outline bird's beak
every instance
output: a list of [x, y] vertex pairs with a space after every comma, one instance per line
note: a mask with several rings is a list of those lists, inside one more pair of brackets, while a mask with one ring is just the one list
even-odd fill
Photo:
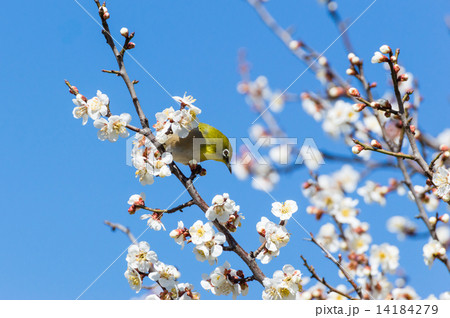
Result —
[[232, 174], [232, 168], [230, 162], [227, 162], [226, 165], [227, 166], [229, 171], [230, 171], [230, 174]]

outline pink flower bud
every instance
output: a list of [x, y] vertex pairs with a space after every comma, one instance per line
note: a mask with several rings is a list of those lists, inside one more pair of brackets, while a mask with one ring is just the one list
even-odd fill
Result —
[[304, 92], [300, 94], [300, 98], [303, 100], [309, 99], [310, 98], [310, 94], [306, 92]]
[[294, 51], [301, 47], [302, 46], [302, 42], [295, 40], [291, 40], [289, 44], [289, 48], [293, 51]]
[[374, 139], [371, 142], [371, 146], [376, 149], [382, 149], [382, 146], [379, 141], [378, 141]]
[[308, 189], [312, 184], [309, 182], [307, 181], [303, 183], [302, 186], [303, 189]]
[[443, 215], [439, 217], [439, 220], [444, 223], [448, 223], [450, 218], [449, 214], [446, 213], [444, 214]]
[[353, 88], [348, 89], [348, 94], [351, 96], [356, 97], [360, 97], [360, 93], [359, 92], [356, 88], [352, 87]]
[[369, 84], [370, 89], [371, 88], [373, 88], [377, 87], [377, 82], [373, 82]]
[[370, 103], [371, 107], [375, 109], [379, 109], [381, 105], [379, 105], [381, 104], [375, 101]]
[[110, 18], [110, 16], [109, 12], [105, 12], [103, 15], [103, 19], [106, 20]]
[[413, 134], [415, 134], [416, 128], [414, 125], [410, 125], [410, 129]]
[[323, 56], [322, 56], [318, 59], [318, 63], [322, 66], [327, 66], [328, 64], [327, 58]]
[[442, 144], [442, 146], [441, 144], [439, 148], [440, 150], [440, 151], [444, 152], [449, 150], [449, 147], [446, 145]]
[[355, 112], [361, 112], [366, 106], [365, 104], [361, 103], [356, 103], [358, 104], [353, 104], [352, 107]]
[[387, 62], [388, 60], [388, 58], [384, 55], [381, 53], [377, 51], [376, 53], [375, 51], [373, 58], [372, 56], [371, 61], [374, 65], [376, 63], [380, 63]]
[[360, 62], [361, 62], [359, 57], [355, 56], [349, 61], [353, 64], [360, 64]]
[[127, 49], [131, 49], [135, 48], [135, 43], [133, 42], [129, 42], [126, 48]]
[[122, 27], [120, 30], [120, 34], [125, 37], [128, 37], [129, 33], [129, 31], [126, 27]]
[[79, 91], [77, 87], [75, 86], [71, 86], [71, 89], [69, 89], [69, 92], [74, 95], [80, 94], [79, 93]]
[[400, 70], [400, 67], [397, 63], [395, 66], [394, 64], [394, 70], [397, 74]]
[[395, 62], [393, 63], [397, 62], [397, 58], [394, 54], [393, 56], [390, 57], [392, 58], [390, 58], [392, 62]]
[[356, 71], [354, 69], [350, 68], [349, 67], [346, 71], [346, 74], [350, 76], [353, 75], [357, 74], [356, 73]]
[[356, 56], [354, 53], [349, 53], [348, 55], [348, 59], [350, 62], [352, 58]]
[[438, 222], [437, 221], [436, 217], [431, 217], [429, 219], [429, 223], [432, 225], [434, 225]]
[[330, 88], [328, 92], [331, 97], [335, 98], [340, 96], [344, 94], [345, 91], [340, 87], [334, 86]]
[[355, 154], [360, 154], [362, 150], [365, 150], [363, 149], [365, 148], [360, 145], [356, 145], [352, 147], [352, 152]]
[[403, 74], [398, 77], [398, 81], [407, 81], [409, 78], [407, 74], [405, 74], [407, 73]]
[[379, 50], [380, 50], [380, 52], [384, 54], [388, 54], [392, 52], [391, 48], [387, 45], [382, 45]]

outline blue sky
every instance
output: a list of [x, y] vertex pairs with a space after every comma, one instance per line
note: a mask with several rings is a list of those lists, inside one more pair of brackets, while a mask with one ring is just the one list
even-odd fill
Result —
[[[124, 235], [112, 232], [103, 224], [104, 220], [123, 223], [137, 236], [146, 229], [146, 223], [127, 213], [128, 196], [145, 190], [148, 206], [165, 208], [184, 190], [175, 178], [160, 180], [144, 189], [134, 177], [134, 169], [126, 165], [125, 140], [116, 143], [100, 142], [91, 123], [84, 127], [72, 117], [73, 103], [63, 80], [68, 79], [90, 98], [99, 89], [110, 96], [113, 113], [129, 112], [133, 117], [133, 124], [138, 125], [131, 101], [121, 80], [99, 70], [115, 68], [115, 61], [100, 32], [98, 25], [73, 1], [5, 2], [0, 13], [6, 46], [0, 51], [3, 122], [0, 126], [2, 155], [0, 208], [2, 212], [0, 238], [3, 260], [0, 264], [0, 299], [74, 299], [128, 247], [128, 240]], [[256, 116], [246, 105], [243, 97], [236, 92], [236, 84], [240, 79], [237, 69], [237, 51], [245, 47], [252, 67], [252, 76], [267, 75], [271, 87], [284, 89], [305, 69], [264, 25], [245, 1], [173, 1], [109, 1], [110, 29], [117, 34], [123, 25], [136, 32], [136, 48], [130, 53], [174, 96], [186, 91], [196, 97], [202, 110], [201, 120], [217, 127], [230, 137], [244, 137]], [[450, 9], [447, 1], [435, 0], [431, 6], [421, 1], [396, 1], [378, 0], [348, 31], [359, 56], [367, 61], [382, 43], [401, 48], [400, 62], [419, 79], [421, 91], [425, 98], [421, 111], [421, 127], [434, 136], [449, 125], [448, 64], [449, 32], [443, 20]], [[424, 240], [397, 242], [395, 236], [386, 231], [385, 222], [392, 215], [415, 216], [415, 207], [408, 199], [390, 197], [385, 208], [362, 205], [361, 219], [371, 223], [375, 243], [392, 242], [400, 247], [400, 265], [410, 276], [410, 282], [422, 297], [443, 292], [450, 282], [449, 275], [439, 262], [429, 271], [421, 257]], [[263, 216], [275, 219], [270, 213], [271, 199], [266, 193], [253, 190], [249, 182], [243, 182], [228, 174], [224, 166], [207, 162], [208, 175], [195, 184], [208, 202], [216, 194], [227, 192], [240, 206], [245, 218], [243, 231], [238, 230], [236, 237], [248, 251], [260, 246], [254, 224]], [[323, 7], [315, 1], [270, 1], [267, 6], [283, 27], [295, 26], [296, 34], [321, 53], [335, 40], [338, 33]], [[212, 298], [199, 285], [201, 274], [211, 272], [214, 267], [197, 262], [189, 246], [181, 251], [166, 232], [149, 231], [142, 235], [165, 263], [177, 265], [182, 274], [180, 281], [193, 283], [204, 299]], [[298, 254], [304, 254], [334, 285], [340, 282], [335, 270], [316, 247], [304, 240], [305, 234], [291, 222], [287, 228], [292, 234], [291, 242], [276, 260], [261, 268], [269, 276], [287, 262], [304, 271]], [[344, 144], [327, 138], [316, 123], [302, 111], [300, 104], [289, 104], [278, 119], [291, 137], [314, 137], [319, 147], [342, 147], [345, 154]], [[136, 296], [122, 275], [127, 266], [123, 254], [84, 295], [82, 299], [128, 299]], [[129, 76], [138, 80], [137, 93], [151, 122], [155, 112], [174, 104], [170, 97], [139, 67], [127, 57]], [[305, 169], [284, 177], [272, 194], [279, 200], [294, 199], [301, 206], [297, 217], [308, 230], [316, 232], [320, 225], [304, 212], [307, 204], [299, 185], [309, 177]], [[339, 1], [341, 15], [352, 21], [373, 1]], [[186, 225], [204, 217], [198, 208], [189, 208], [182, 214], [166, 217], [165, 224], [169, 230], [175, 228], [180, 216]], [[347, 62], [341, 41], [337, 41], [325, 54], [338, 71], [345, 71]], [[366, 70], [369, 78], [379, 83], [376, 93], [382, 96], [388, 76], [380, 66], [367, 63]], [[288, 90], [293, 93], [319, 89], [319, 84], [308, 71]], [[243, 263], [231, 254], [223, 254], [219, 261], [220, 266], [227, 258], [235, 269], [246, 269]], [[94, 1], [78, 1], [98, 20]], [[260, 298], [262, 288], [256, 284], [251, 284], [249, 298]], [[325, 173], [338, 169], [338, 165], [328, 162], [319, 172]], [[391, 171], [372, 176], [377, 181], [386, 183]], [[182, 203], [189, 199], [186, 193], [176, 203]]]

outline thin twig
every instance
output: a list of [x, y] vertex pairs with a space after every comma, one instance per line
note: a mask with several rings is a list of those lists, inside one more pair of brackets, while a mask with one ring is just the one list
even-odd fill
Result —
[[343, 296], [349, 299], [350, 300], [359, 300], [345, 293], [340, 291], [327, 283], [324, 277], [320, 278], [317, 274], [313, 266], [312, 266], [308, 264], [306, 259], [302, 255], [300, 256], [304, 262], [304, 265], [308, 270], [311, 274], [311, 278], [313, 278], [315, 279], [324, 285], [329, 289], [329, 292], [334, 292]]
[[135, 205], [136, 208], [140, 208], [149, 211], [159, 213], [167, 214], [176, 213], [174, 212], [181, 211], [182, 213], [182, 209], [195, 205], [195, 201], [193, 200], [191, 200], [178, 206], [170, 209], [158, 209], [150, 208], [146, 206], [139, 205]]
[[122, 232], [127, 235], [133, 245], [137, 243], [137, 240], [131, 232], [129, 228], [126, 227], [121, 224], [117, 223], [113, 223], [107, 220], [105, 220], [104, 223], [110, 227], [113, 231], [118, 230]]

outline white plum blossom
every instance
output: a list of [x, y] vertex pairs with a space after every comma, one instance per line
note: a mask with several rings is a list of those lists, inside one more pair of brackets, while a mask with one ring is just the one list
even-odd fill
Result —
[[107, 95], [102, 93], [100, 90], [97, 90], [97, 96], [92, 98], [87, 101], [88, 109], [88, 114], [91, 119], [96, 120], [100, 118], [102, 116], [106, 116], [108, 111], [109, 99]]
[[337, 234], [335, 226], [331, 223], [327, 223], [323, 225], [322, 225], [316, 237], [316, 240], [326, 249], [330, 252], [333, 253], [338, 251], [340, 246], [339, 235]]
[[428, 243], [424, 245], [423, 250], [423, 255], [425, 264], [431, 267], [435, 259], [435, 258], [443, 256], [446, 254], [446, 250], [439, 241], [432, 239], [428, 242]]
[[346, 224], [355, 224], [359, 221], [356, 218], [356, 217], [358, 213], [358, 209], [354, 208], [358, 205], [358, 200], [354, 200], [348, 197], [341, 200], [336, 204], [333, 207], [330, 212], [336, 219], [338, 222]]
[[450, 300], [450, 291], [445, 291], [447, 292], [444, 292], [439, 295], [439, 299], [442, 300]]
[[174, 239], [177, 244], [181, 246], [181, 249], [183, 249], [185, 244], [187, 234], [189, 234], [187, 229], [185, 228], [183, 223], [182, 221], [178, 221], [178, 225], [177, 229], [172, 230], [169, 235], [170, 235], [170, 237]]
[[436, 137], [436, 141], [437, 141], [439, 145], [444, 145], [448, 147], [450, 147], [450, 128], [448, 128], [444, 130]]
[[212, 205], [208, 209], [205, 214], [206, 218], [211, 221], [217, 220], [220, 223], [225, 223], [229, 220], [230, 216], [236, 212], [239, 212], [240, 207], [236, 205], [234, 201], [230, 199], [228, 193], [224, 193], [223, 195], [216, 195], [212, 201]]
[[150, 153], [148, 155], [148, 159], [147, 161], [151, 167], [152, 174], [155, 176], [164, 177], [170, 176], [171, 175], [171, 171], [168, 165], [173, 162], [173, 157], [171, 153], [167, 152], [165, 152], [161, 155], [159, 151], [155, 149], [151, 149]]
[[237, 271], [231, 268], [229, 263], [225, 261], [224, 265], [218, 267], [214, 269], [215, 270], [208, 275], [203, 273], [202, 278], [201, 285], [205, 290], [209, 290], [215, 295], [229, 295], [231, 292], [234, 300], [241, 293], [244, 297], [248, 292], [248, 285], [245, 283], [235, 283], [230, 280], [230, 278], [238, 279]]
[[356, 189], [358, 182], [360, 178], [360, 174], [349, 165], [344, 165], [339, 171], [335, 172], [332, 176], [337, 183], [345, 192], [350, 193], [354, 192]]
[[162, 213], [155, 213], [151, 214], [145, 214], [141, 215], [140, 219], [143, 220], [148, 219], [147, 224], [150, 228], [156, 231], [160, 231], [162, 228], [164, 231], [166, 230], [163, 224], [160, 219], [162, 215], [160, 214]]
[[441, 197], [449, 196], [450, 194], [450, 172], [445, 167], [441, 166], [437, 170], [433, 175], [432, 182], [436, 185], [437, 189], [436, 194]]
[[381, 266], [382, 271], [386, 273], [395, 273], [395, 271], [399, 265], [398, 260], [399, 262], [399, 249], [395, 246], [386, 243], [379, 245], [375, 245], [375, 244], [371, 246], [369, 262], [373, 270]]
[[407, 286], [403, 288], [394, 288], [392, 291], [392, 296], [394, 300], [415, 300], [420, 299], [415, 290], [411, 286]]
[[314, 120], [319, 121], [323, 120], [323, 113], [324, 115], [323, 107], [310, 98], [306, 98], [302, 99], [302, 106], [305, 112], [314, 118]]
[[136, 269], [140, 272], [145, 273], [149, 271], [151, 264], [157, 262], [158, 258], [155, 252], [150, 250], [150, 246], [146, 241], [142, 241], [137, 244], [132, 244], [128, 249], [128, 254], [126, 258], [129, 267]]
[[139, 273], [134, 269], [130, 267], [129, 266], [124, 274], [125, 278], [127, 279], [130, 286], [130, 287], [138, 293], [141, 289], [142, 285], [142, 281]]
[[379, 204], [383, 206], [386, 204], [386, 200], [385, 196], [388, 190], [387, 187], [381, 186], [372, 181], [368, 180], [364, 186], [360, 188], [358, 188], [357, 193], [364, 198], [364, 202], [368, 204], [374, 203], [374, 202]]
[[98, 138], [103, 141], [107, 139], [111, 142], [114, 142], [118, 140], [119, 136], [125, 138], [129, 137], [129, 133], [125, 127], [131, 122], [131, 117], [128, 113], [124, 113], [119, 116], [116, 115], [110, 116], [107, 121], [105, 118], [100, 118], [94, 121], [94, 126], [99, 129], [98, 134]]
[[150, 273], [149, 273], [148, 277], [152, 280], [159, 283], [161, 286], [167, 289], [171, 289], [176, 283], [176, 280], [180, 277], [180, 273], [179, 272], [175, 267], [171, 265], [167, 265], [162, 262], [158, 261], [153, 265], [155, 271]]
[[331, 135], [333, 137], [337, 137], [341, 134], [345, 135], [351, 132], [351, 124], [357, 121], [359, 117], [359, 113], [354, 111], [352, 105], [341, 100], [338, 100], [332, 108], [328, 110], [328, 111], [322, 126], [324, 131]]
[[288, 264], [283, 266], [283, 269], [277, 271], [273, 274], [273, 278], [269, 278], [267, 277], [263, 280], [264, 290], [261, 297], [265, 300], [289, 300], [298, 299], [302, 290], [302, 275], [300, 271], [296, 269], [292, 266]]
[[301, 292], [302, 290], [302, 274], [300, 270], [296, 270], [292, 265], [288, 264], [287, 264], [283, 266], [282, 270], [278, 270], [274, 272], [273, 277], [274, 279], [278, 279], [284, 282], [285, 282], [289, 289], [295, 292]]
[[184, 107], [188, 106], [190, 111], [192, 112], [192, 115], [197, 115], [201, 113], [201, 109], [193, 105], [194, 102], [195, 104], [196, 99], [191, 95], [186, 95], [186, 91], [183, 97], [178, 96], [174, 96], [173, 99], [179, 103], [180, 103], [181, 106]]
[[416, 233], [416, 227], [415, 223], [414, 223], [408, 219], [402, 216], [394, 216], [390, 218], [389, 218], [387, 222], [387, 228], [389, 232], [393, 233], [398, 235], [398, 239], [403, 240], [406, 236], [413, 235]]
[[127, 203], [130, 205], [128, 211], [130, 214], [134, 214], [136, 211], [140, 209], [140, 208], [136, 206], [144, 206], [145, 204], [145, 193], [140, 193], [142, 194], [137, 194], [131, 195]]
[[372, 241], [372, 240], [371, 236], [367, 233], [357, 233], [350, 227], [349, 227], [345, 229], [345, 235], [348, 239], [348, 246], [350, 250], [356, 252], [354, 253], [360, 254], [366, 252], [369, 248], [369, 246]]
[[380, 52], [376, 51], [375, 53], [374, 51], [374, 55], [371, 59], [371, 61], [373, 64], [387, 62], [388, 60], [388, 58]]
[[436, 234], [439, 240], [443, 244], [448, 247], [450, 246], [450, 227], [446, 226], [440, 226], [436, 228]]
[[256, 259], [260, 260], [262, 264], [268, 264], [273, 258], [278, 256], [280, 254], [280, 250], [272, 251], [266, 250], [268, 249], [264, 249], [257, 255]]
[[153, 184], [154, 180], [154, 176], [153, 167], [148, 161], [147, 156], [149, 148], [142, 149], [140, 148], [134, 148], [132, 151], [132, 160], [133, 166], [137, 169], [135, 173], [139, 180], [142, 185], [148, 185]]
[[266, 218], [262, 217], [260, 222], [257, 223], [257, 231], [262, 235], [260, 238], [261, 243], [265, 243], [265, 248], [270, 251], [274, 252], [285, 246], [289, 241], [290, 235], [284, 226], [278, 225], [270, 221]]
[[138, 202], [144, 202], [146, 197], [145, 195], [146, 194], [142, 192], [141, 194], [137, 194], [131, 195], [127, 203], [130, 205], [133, 205], [137, 203]]
[[217, 262], [217, 258], [222, 254], [223, 250], [223, 245], [226, 241], [226, 236], [222, 233], [215, 233], [211, 240], [195, 246], [193, 250], [197, 260], [202, 262], [206, 260], [212, 265]]
[[188, 106], [179, 110], [174, 110], [173, 107], [167, 108], [160, 112], [155, 115], [157, 122], [154, 126], [156, 133], [155, 137], [157, 141], [161, 143], [165, 143], [169, 138], [176, 136], [180, 138], [186, 138], [191, 130], [198, 126], [198, 122], [195, 116], [200, 113], [200, 109], [190, 104], [189, 100], [185, 100], [186, 104], [181, 103]]
[[[327, 300], [347, 300], [347, 297], [335, 292], [330, 292], [327, 297]], [[346, 286], [342, 284], [340, 284], [336, 286], [336, 289], [341, 292], [347, 294], [349, 292]]]
[[205, 224], [200, 220], [198, 220], [189, 228], [189, 232], [191, 236], [191, 240], [196, 246], [209, 241], [212, 240], [214, 234], [214, 230], [211, 222], [209, 222]]
[[249, 135], [251, 139], [255, 142], [259, 142], [262, 146], [262, 147], [270, 145], [270, 134], [262, 125], [255, 123], [249, 129]]
[[293, 213], [294, 213], [298, 211], [298, 207], [296, 202], [292, 200], [287, 200], [283, 203], [277, 202], [272, 203], [272, 209], [271, 211], [274, 216], [279, 217], [281, 221], [287, 220], [291, 218]]
[[73, 117], [77, 119], [82, 118], [82, 125], [86, 125], [87, 122], [89, 117], [88, 110], [88, 106], [86, 102], [83, 98], [84, 96], [80, 94], [77, 94], [75, 99], [72, 99], [73, 103], [77, 106], [73, 109]]

